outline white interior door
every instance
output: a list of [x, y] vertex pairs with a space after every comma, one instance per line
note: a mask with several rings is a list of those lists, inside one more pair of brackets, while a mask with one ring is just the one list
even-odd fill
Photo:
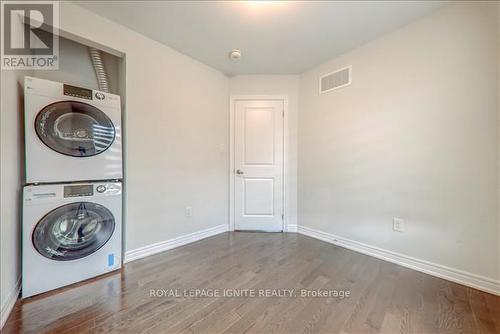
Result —
[[284, 102], [280, 100], [236, 100], [234, 106], [234, 212], [235, 230], [283, 231], [283, 138]]

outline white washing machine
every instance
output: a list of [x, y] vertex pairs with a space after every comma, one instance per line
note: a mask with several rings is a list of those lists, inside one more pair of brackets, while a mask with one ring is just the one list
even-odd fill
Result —
[[121, 268], [122, 234], [122, 182], [97, 182], [88, 183], [33, 185], [25, 186], [23, 194], [22, 268], [22, 298], [28, 297], [71, 284]]
[[25, 77], [25, 142], [26, 164], [26, 183], [46, 183], [55, 182], [118, 179], [122, 179], [122, 158], [121, 113], [120, 97], [116, 95], [41, 79], [30, 77]]

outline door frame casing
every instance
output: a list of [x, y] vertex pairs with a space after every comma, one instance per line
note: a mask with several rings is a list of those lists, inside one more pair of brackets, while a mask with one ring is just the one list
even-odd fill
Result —
[[270, 95], [230, 95], [229, 118], [230, 123], [229, 126], [230, 131], [229, 134], [229, 198], [229, 231], [235, 231], [235, 201], [234, 197], [235, 193], [235, 176], [234, 172], [235, 142], [235, 101], [259, 101], [264, 100], [283, 101], [283, 169], [282, 173], [283, 191], [283, 210], [282, 231], [287, 233], [288, 227], [288, 209], [287, 204], [288, 198], [287, 194], [288, 188], [289, 156], [289, 116], [288, 95], [284, 94], [274, 94]]

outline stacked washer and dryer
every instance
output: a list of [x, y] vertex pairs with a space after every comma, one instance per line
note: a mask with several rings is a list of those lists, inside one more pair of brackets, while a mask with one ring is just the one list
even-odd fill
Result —
[[26, 185], [23, 191], [22, 267], [23, 271], [22, 288], [23, 298], [35, 295], [103, 274], [121, 268], [122, 236], [122, 162], [121, 113], [120, 96], [112, 94], [31, 77], [25, 77], [25, 141]]

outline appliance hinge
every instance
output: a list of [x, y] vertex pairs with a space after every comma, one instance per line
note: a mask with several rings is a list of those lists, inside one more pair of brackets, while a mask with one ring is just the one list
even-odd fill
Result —
[[282, 114], [283, 119], [285, 115], [285, 111], [283, 109]]
[[282, 221], [284, 221], [284, 214], [281, 215]]

